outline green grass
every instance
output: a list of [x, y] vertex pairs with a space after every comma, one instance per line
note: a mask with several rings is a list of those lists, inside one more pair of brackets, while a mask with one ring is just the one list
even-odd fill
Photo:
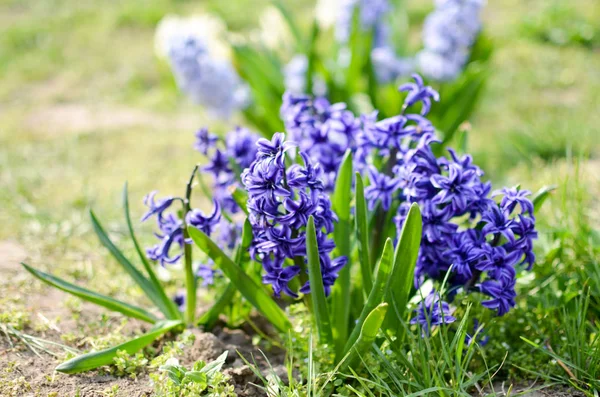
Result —
[[[166, 194], [178, 194], [195, 162], [201, 160], [191, 149], [194, 130], [207, 121], [202, 112], [179, 95], [167, 68], [155, 59], [153, 51], [154, 26], [164, 14], [212, 11], [226, 18], [231, 27], [240, 31], [251, 27], [268, 0], [204, 1], [163, 0], [148, 2], [137, 0], [104, 2], [63, 0], [0, 0], [0, 224], [0, 240], [14, 239], [26, 248], [33, 265], [83, 284], [93, 283], [94, 290], [144, 302], [140, 292], [128, 278], [117, 276], [117, 283], [94, 283], [98, 279], [114, 279], [119, 269], [97, 242], [86, 213], [91, 206], [126, 253], [132, 253], [120, 204], [122, 183], [129, 182], [132, 217], [143, 244], [152, 240], [149, 226], [136, 224], [142, 212], [141, 197], [154, 188]], [[585, 389], [586, 375], [598, 370], [585, 367], [589, 360], [576, 354], [594, 342], [600, 310], [600, 203], [599, 153], [600, 131], [600, 51], [585, 45], [557, 45], [535, 34], [524, 34], [523, 25], [552, 11], [544, 0], [529, 1], [505, 0], [488, 3], [485, 29], [494, 41], [493, 71], [469, 134], [469, 149], [496, 185], [521, 183], [522, 187], [535, 191], [546, 183], [559, 185], [537, 218], [541, 234], [537, 245], [538, 263], [534, 275], [520, 278], [518, 307], [504, 319], [488, 319], [491, 341], [484, 349], [489, 367], [498, 369], [498, 379], [530, 377], [532, 368], [547, 375], [548, 379]], [[31, 280], [14, 284], [0, 283], [21, 309], [27, 306], [23, 291], [35, 293]], [[593, 2], [578, 1], [564, 18], [592, 19], [599, 14]], [[581, 381], [573, 382], [554, 358], [520, 338], [524, 337], [541, 346], [548, 342]], [[586, 289], [590, 295], [586, 321], [572, 324], [578, 296]], [[410, 1], [413, 15], [422, 15], [425, 7]], [[482, 361], [474, 357], [471, 369], [486, 371]], [[298, 6], [299, 14], [306, 16], [308, 0]], [[412, 382], [411, 373], [402, 373]]]

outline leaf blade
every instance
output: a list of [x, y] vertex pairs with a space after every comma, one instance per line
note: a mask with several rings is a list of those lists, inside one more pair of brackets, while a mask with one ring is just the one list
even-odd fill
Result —
[[204, 232], [192, 227], [188, 227], [189, 235], [197, 246], [210, 257], [236, 287], [245, 298], [260, 312], [280, 331], [285, 332], [291, 328], [291, 324], [283, 311], [271, 297], [267, 293], [267, 292], [244, 272], [228, 257], [223, 252]]
[[94, 214], [90, 209], [90, 215], [93, 227], [102, 245], [109, 250], [109, 251], [117, 261], [139, 286], [151, 301], [160, 308], [162, 304], [162, 302], [150, 281], [128, 260], [110, 239]]
[[[396, 312], [397, 316], [403, 316], [407, 306], [413, 281], [415, 268], [420, 246], [422, 231], [422, 220], [420, 210], [417, 204], [413, 203], [410, 208], [404, 223], [394, 255], [394, 262], [391, 276], [386, 298], [386, 302], [396, 309], [391, 312]], [[393, 315], [388, 315], [386, 322], [386, 329], [398, 330], [397, 343], [401, 343], [404, 329], [399, 322], [399, 318], [393, 318]]]
[[22, 262], [22, 266], [35, 277], [47, 284], [52, 286], [60, 290], [95, 304], [106, 308], [110, 310], [119, 312], [129, 317], [136, 318], [153, 324], [158, 320], [155, 316], [144, 309], [95, 292], [68, 282], [62, 279], [34, 268]]
[[355, 228], [357, 237], [358, 253], [362, 279], [363, 279], [363, 287], [365, 291], [365, 295], [369, 295], [373, 284], [372, 275], [373, 269], [370, 261], [369, 244], [367, 206], [364, 191], [364, 183], [361, 175], [357, 171], [356, 175], [355, 198]]
[[[338, 217], [338, 221], [334, 229], [334, 238], [337, 253], [350, 259], [350, 252], [352, 228], [350, 220], [351, 216], [351, 198], [353, 165], [351, 151], [347, 150], [340, 165], [338, 172], [334, 190], [332, 197], [332, 208]], [[338, 356], [342, 353], [348, 332], [348, 326], [350, 314], [350, 308], [348, 304], [351, 292], [351, 261], [349, 260], [345, 267], [340, 270], [338, 278], [334, 285], [331, 296], [331, 329], [336, 352]]]
[[392, 271], [393, 259], [393, 244], [392, 240], [388, 238], [385, 243], [381, 258], [379, 260], [376, 279], [361, 313], [353, 330], [346, 343], [344, 350], [344, 354], [347, 354], [352, 346], [358, 338], [362, 328], [362, 326], [370, 312], [376, 308], [385, 299], [385, 295]]
[[314, 315], [321, 343], [328, 344], [332, 341], [332, 331], [322, 277], [320, 260], [315, 226], [312, 214], [309, 218], [306, 230], [306, 243], [310, 288]]
[[176, 327], [183, 325], [183, 321], [168, 321], [159, 324], [149, 332], [119, 345], [96, 352], [87, 353], [69, 360], [56, 367], [56, 371], [68, 374], [78, 373], [97, 368], [102, 366], [111, 364], [118, 351], [123, 350], [130, 354], [135, 353], [151, 343], [165, 333]]

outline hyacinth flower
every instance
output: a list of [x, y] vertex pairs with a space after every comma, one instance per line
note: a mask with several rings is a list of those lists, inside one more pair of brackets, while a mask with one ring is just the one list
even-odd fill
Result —
[[438, 81], [447, 81], [456, 79], [469, 59], [470, 51], [481, 29], [481, 11], [485, 0], [435, 0], [435, 10], [427, 16], [423, 28], [423, 37], [424, 49], [418, 53], [416, 58], [420, 71], [428, 78]]
[[[320, 179], [321, 171], [319, 166], [313, 166], [310, 159], [305, 153], [301, 153], [304, 164], [286, 165], [286, 155], [295, 145], [285, 139], [285, 135], [277, 132], [270, 141], [263, 138], [257, 142], [258, 152], [254, 161], [241, 177], [248, 194], [249, 219], [254, 233], [255, 259], [264, 264], [265, 272], [263, 282], [272, 285], [275, 295], [279, 296], [282, 291], [295, 299], [299, 295], [289, 285], [298, 275], [301, 287], [300, 291], [305, 294], [310, 293], [311, 289], [305, 262], [306, 254], [306, 227], [310, 216], [314, 217], [319, 245], [319, 257], [325, 295], [328, 295], [338, 273], [346, 262], [346, 258], [342, 257], [331, 259], [330, 254], [335, 246], [333, 241], [326, 236], [333, 232], [333, 224], [336, 219], [330, 208], [331, 204]], [[286, 260], [294, 264], [286, 266]]]
[[156, 46], [158, 55], [167, 59], [179, 88], [184, 93], [193, 101], [206, 108], [209, 114], [217, 118], [226, 119], [235, 111], [245, 109], [250, 101], [249, 89], [239, 76], [228, 57], [228, 50], [221, 37], [224, 33], [224, 27], [218, 19], [205, 16], [198, 16], [185, 19], [167, 15], [158, 25], [156, 35]]
[[[503, 316], [514, 304], [514, 287], [517, 270], [521, 267], [529, 269], [535, 260], [531, 243], [537, 236], [532, 202], [528, 198], [530, 192], [514, 188], [491, 193], [491, 183], [482, 180], [483, 171], [473, 163], [471, 155], [460, 156], [450, 148], [447, 157], [436, 157], [432, 145], [438, 143], [427, 117], [434, 102], [439, 100], [439, 95], [433, 88], [426, 86], [420, 76], [414, 76], [414, 83], [404, 84], [400, 88], [406, 95], [401, 115], [378, 121], [373, 117], [364, 117], [357, 150], [371, 182], [365, 193], [370, 209], [379, 205], [381, 215], [393, 207], [393, 202], [397, 203], [396, 225], [402, 227], [411, 204], [418, 203], [422, 214], [422, 242], [415, 272], [415, 283], [417, 287], [426, 279], [443, 280], [448, 277], [450, 299], [458, 292], [480, 292], [490, 297], [483, 305]], [[373, 161], [385, 158], [385, 165], [379, 169], [373, 166]], [[406, 113], [412, 109], [418, 110], [419, 114]], [[502, 197], [499, 203], [493, 200], [496, 195]]]
[[326, 191], [331, 192], [334, 186], [336, 176], [344, 154], [348, 149], [352, 150], [356, 147], [355, 138], [360, 128], [360, 120], [354, 116], [344, 103], [331, 104], [326, 98], [322, 97], [313, 98], [306, 95], [299, 95], [287, 92], [284, 97], [280, 113], [291, 139], [298, 144], [301, 152], [314, 163], [319, 163], [324, 185]]

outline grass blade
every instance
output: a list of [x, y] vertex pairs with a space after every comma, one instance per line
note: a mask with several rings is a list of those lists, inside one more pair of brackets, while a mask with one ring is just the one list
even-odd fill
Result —
[[340, 371], [343, 371], [349, 367], [354, 367], [359, 359], [371, 346], [377, 336], [377, 334], [382, 325], [386, 315], [388, 307], [388, 303], [382, 303], [369, 313], [364, 322], [357, 340], [352, 346], [340, 366]]
[[123, 191], [123, 205], [129, 233], [139, 257], [149, 277], [149, 279], [162, 303], [159, 308], [164, 315], [169, 319], [181, 319], [182, 315], [172, 299], [169, 299], [160, 283], [152, 266], [147, 259], [145, 254], [142, 250], [135, 235], [130, 215], [128, 195], [128, 184], [125, 183]]
[[393, 247], [393, 243], [391, 239], [387, 239], [385, 243], [382, 255], [379, 261], [375, 283], [369, 294], [367, 301], [355, 326], [345, 345], [344, 354], [347, 354], [352, 346], [358, 338], [364, 323], [367, 317], [384, 299], [392, 270], [393, 258], [394, 254]]
[[365, 296], [368, 296], [371, 290], [373, 283], [372, 276], [373, 270], [370, 259], [369, 246], [368, 220], [367, 213], [367, 206], [364, 193], [364, 185], [361, 174], [357, 172], [356, 175], [355, 198], [355, 226], [358, 249], [358, 254], [361, 271], [363, 287], [365, 292]]
[[197, 246], [210, 257], [236, 287], [245, 298], [261, 313], [270, 321], [275, 328], [282, 332], [286, 332], [291, 328], [291, 324], [283, 311], [266, 291], [251, 278], [237, 265], [203, 232], [190, 226], [188, 230], [190, 236]]
[[110, 239], [92, 211], [90, 211], [90, 215], [93, 227], [101, 242], [110, 252], [113, 256], [124, 269], [142, 289], [151, 301], [159, 308], [163, 305], [163, 302], [152, 284], [122, 253], [114, 244]]
[[110, 310], [119, 312], [129, 317], [139, 319], [150, 323], [154, 323], [158, 320], [154, 315], [143, 309], [95, 292], [68, 282], [50, 274], [35, 269], [24, 263], [20, 263], [27, 271], [40, 280], [58, 289], [100, 306], [104, 307]]
[[338, 218], [338, 222], [335, 226], [334, 231], [334, 238], [337, 253], [348, 258], [348, 263], [340, 272], [332, 291], [331, 302], [332, 332], [335, 345], [336, 356], [341, 355], [347, 338], [350, 309], [349, 300], [350, 302], [351, 284], [350, 275], [351, 270], [350, 251], [350, 241], [352, 225], [350, 220], [352, 179], [353, 164], [350, 149], [345, 154], [339, 169], [337, 178], [332, 198], [332, 208]]
[[[234, 297], [237, 290], [236, 286], [231, 281], [227, 286], [224, 291], [209, 310], [201, 316], [198, 322], [198, 325], [204, 325], [206, 329], [211, 329], [214, 325], [218, 318], [218, 317], [231, 302]], [[242, 240], [236, 251], [235, 263], [245, 272], [243, 260], [245, 254], [248, 250], [253, 238], [251, 226], [247, 218], [243, 227]]]
[[420, 210], [417, 204], [413, 203], [405, 220], [394, 255], [394, 262], [388, 290], [386, 294], [386, 302], [390, 303], [399, 318], [395, 318], [391, 312], [386, 321], [386, 328], [398, 332], [396, 342], [401, 343], [404, 332], [404, 328], [399, 323], [403, 316], [406, 309], [413, 282], [415, 266], [420, 246], [422, 231], [422, 220]]
[[332, 340], [332, 331], [322, 277], [320, 260], [315, 226], [312, 214], [309, 218], [306, 230], [306, 240], [308, 267], [313, 310], [321, 344], [329, 344]]
[[101, 366], [112, 364], [114, 358], [119, 350], [124, 350], [129, 354], [133, 354], [140, 350], [151, 343], [159, 337], [172, 329], [183, 325], [182, 321], [166, 321], [158, 324], [147, 333], [133, 339], [117, 346], [96, 352], [89, 353], [76, 357], [61, 364], [56, 369], [56, 371], [69, 374], [78, 373], [97, 368]]

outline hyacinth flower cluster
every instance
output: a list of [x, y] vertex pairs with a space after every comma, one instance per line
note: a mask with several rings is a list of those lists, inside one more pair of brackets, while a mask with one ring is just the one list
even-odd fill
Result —
[[336, 24], [335, 35], [338, 42], [345, 44], [350, 40], [353, 24], [355, 14], [358, 14], [358, 18], [359, 26], [362, 31], [374, 31], [374, 47], [382, 47], [388, 43], [389, 30], [388, 26], [384, 23], [385, 17], [391, 8], [388, 0], [343, 0], [339, 6], [339, 12]]
[[360, 119], [356, 118], [352, 112], [348, 110], [346, 104], [342, 103], [331, 104], [325, 97], [312, 98], [311, 96], [287, 92], [284, 96], [280, 113], [286, 129], [293, 141], [298, 143], [300, 151], [314, 163], [319, 163], [325, 190], [330, 193], [334, 185], [338, 170], [345, 152], [349, 149], [353, 151], [356, 147], [355, 139], [360, 129]]
[[[390, 211], [397, 202], [396, 224], [401, 229], [412, 202], [419, 205], [423, 220], [423, 235], [415, 273], [415, 282], [417, 287], [426, 279], [443, 280], [448, 276], [448, 298], [452, 298], [458, 291], [471, 292], [478, 291], [486, 296], [482, 306], [495, 310], [498, 315], [504, 315], [514, 306], [516, 273], [519, 267], [530, 269], [535, 259], [532, 249], [532, 242], [537, 236], [532, 202], [528, 198], [530, 192], [516, 188], [500, 190], [492, 193], [491, 184], [482, 180], [483, 171], [473, 163], [471, 155], [460, 155], [450, 148], [448, 157], [437, 157], [434, 153], [435, 138], [433, 126], [426, 117], [438, 95], [431, 87], [424, 85], [421, 78], [415, 74], [415, 82], [403, 85], [399, 90], [407, 92], [402, 114], [375, 122], [376, 114], [363, 117], [363, 126], [358, 141], [357, 155], [366, 169], [371, 183], [365, 191], [371, 209], [380, 206], [380, 211]], [[421, 109], [418, 115], [405, 112], [420, 103]], [[382, 158], [387, 160], [379, 170], [373, 163]], [[501, 197], [499, 203], [492, 198]]]
[[281, 292], [295, 298], [299, 295], [290, 285], [297, 276], [301, 282], [299, 292], [306, 294], [311, 293], [311, 286], [307, 279], [305, 259], [307, 255], [306, 238], [306, 227], [310, 216], [314, 217], [318, 243], [320, 264], [325, 294], [329, 294], [339, 272], [348, 260], [344, 257], [331, 258], [331, 252], [335, 247], [334, 241], [327, 236], [333, 232], [333, 226], [337, 216], [332, 212], [330, 199], [324, 190], [320, 165], [314, 165], [306, 153], [299, 152], [304, 164], [295, 163], [290, 166], [286, 164], [292, 157], [287, 155], [297, 145], [290, 141], [285, 141], [285, 133], [276, 133], [271, 140], [263, 138], [257, 142], [258, 151], [255, 159], [242, 175], [242, 181], [248, 193], [248, 209], [254, 237], [251, 249], [253, 258], [262, 263], [264, 270], [263, 283], [271, 285], [276, 296], [280, 296]]
[[423, 29], [423, 37], [424, 49], [417, 54], [417, 63], [422, 74], [431, 79], [439, 81], [447, 81], [455, 79], [461, 72], [469, 58], [471, 49], [481, 29], [481, 11], [485, 0], [435, 0], [435, 10], [426, 18]]
[[212, 116], [219, 118], [226, 119], [235, 111], [244, 109], [250, 103], [250, 94], [248, 86], [242, 80], [225, 54], [218, 54], [212, 41], [218, 40], [212, 32], [207, 31], [212, 28], [218, 30], [219, 23], [209, 18], [193, 18], [185, 19], [173, 17], [167, 17], [161, 21], [157, 31], [157, 46], [167, 59], [172, 71], [179, 89], [195, 102], [205, 107]]

